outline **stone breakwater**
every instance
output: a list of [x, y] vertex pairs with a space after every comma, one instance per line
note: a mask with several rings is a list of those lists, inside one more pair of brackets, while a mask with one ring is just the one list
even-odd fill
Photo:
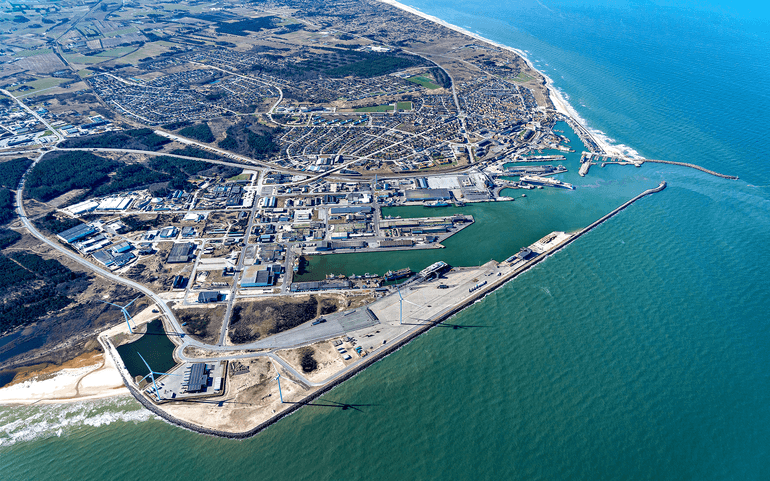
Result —
[[696, 169], [715, 176], [727, 179], [734, 180], [740, 179], [739, 177], [730, 175], [723, 174], [707, 169], [697, 165], [683, 162], [674, 161], [658, 160], [644, 159], [642, 163], [646, 162], [668, 164], [688, 167]]

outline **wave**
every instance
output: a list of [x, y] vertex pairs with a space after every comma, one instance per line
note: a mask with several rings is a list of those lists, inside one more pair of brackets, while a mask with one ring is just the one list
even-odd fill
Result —
[[157, 417], [146, 410], [130, 396], [121, 397], [73, 403], [5, 408], [0, 409], [0, 447], [8, 447], [20, 442], [26, 442], [53, 437], [60, 437], [85, 426], [96, 427], [108, 425], [117, 422], [143, 422]]

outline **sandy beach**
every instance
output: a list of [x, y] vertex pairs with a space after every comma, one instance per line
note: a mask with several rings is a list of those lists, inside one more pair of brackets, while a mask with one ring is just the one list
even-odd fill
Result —
[[74, 402], [130, 394], [123, 384], [121, 378], [111, 359], [100, 353], [88, 353], [60, 366], [54, 366], [35, 372], [30, 372], [26, 378], [14, 382], [0, 390], [0, 405], [24, 405]]
[[632, 149], [624, 148], [611, 144], [609, 138], [602, 132], [589, 128], [584, 120], [555, 87], [551, 78], [536, 68], [524, 52], [518, 49], [493, 41], [482, 36], [428, 14], [422, 12], [416, 9], [393, 0], [377, 0], [379, 1], [443, 26], [450, 29], [478, 40], [512, 52], [521, 57], [531, 69], [541, 74], [545, 79], [550, 98], [556, 110], [560, 113], [571, 118], [590, 132], [597, 144], [608, 153], [612, 155], [634, 157], [640, 157]]

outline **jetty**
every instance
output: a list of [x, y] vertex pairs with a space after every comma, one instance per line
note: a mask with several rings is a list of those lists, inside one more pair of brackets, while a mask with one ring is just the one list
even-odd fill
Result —
[[583, 152], [580, 159], [581, 165], [579, 172], [579, 176], [585, 176], [588, 172], [590, 166], [601, 163], [602, 168], [607, 164], [626, 165], [633, 165], [640, 168], [645, 162], [666, 164], [682, 166], [691, 168], [722, 178], [736, 180], [740, 177], [719, 173], [694, 164], [682, 162], [642, 158], [634, 159], [622, 156], [617, 156], [609, 155], [603, 152]]

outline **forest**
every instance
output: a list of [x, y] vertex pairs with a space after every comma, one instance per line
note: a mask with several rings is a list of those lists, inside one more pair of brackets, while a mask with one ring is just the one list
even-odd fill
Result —
[[2, 299], [0, 306], [0, 335], [16, 327], [31, 323], [51, 312], [61, 309], [71, 304], [72, 300], [65, 295], [72, 282], [85, 277], [85, 274], [73, 272], [57, 261], [52, 259], [46, 260], [36, 254], [17, 252], [8, 256], [0, 255], [0, 292]]
[[208, 143], [214, 142], [215, 138], [210, 128], [207, 123], [203, 123], [185, 127], [181, 129], [178, 133], [183, 136], [188, 137], [201, 142]]
[[60, 146], [64, 148], [113, 148], [156, 151], [171, 141], [165, 137], [155, 134], [153, 130], [148, 128], [141, 128], [86, 136], [66, 139]]
[[227, 129], [227, 134], [225, 138], [218, 142], [219, 147], [239, 154], [248, 156], [259, 159], [263, 159], [279, 151], [279, 145], [272, 138], [281, 130], [262, 127], [255, 133], [251, 126], [244, 122], [232, 126]]
[[18, 158], [0, 163], [0, 187], [4, 187], [10, 189], [16, 189], [20, 180], [24, 173], [28, 169], [32, 162], [30, 159], [24, 158]]
[[45, 202], [74, 189], [85, 189], [92, 190], [109, 181], [109, 174], [118, 165], [112, 161], [85, 151], [69, 151], [67, 152], [52, 152], [46, 155], [35, 167], [28, 176], [26, 183], [26, 191], [28, 196], [37, 200]]

